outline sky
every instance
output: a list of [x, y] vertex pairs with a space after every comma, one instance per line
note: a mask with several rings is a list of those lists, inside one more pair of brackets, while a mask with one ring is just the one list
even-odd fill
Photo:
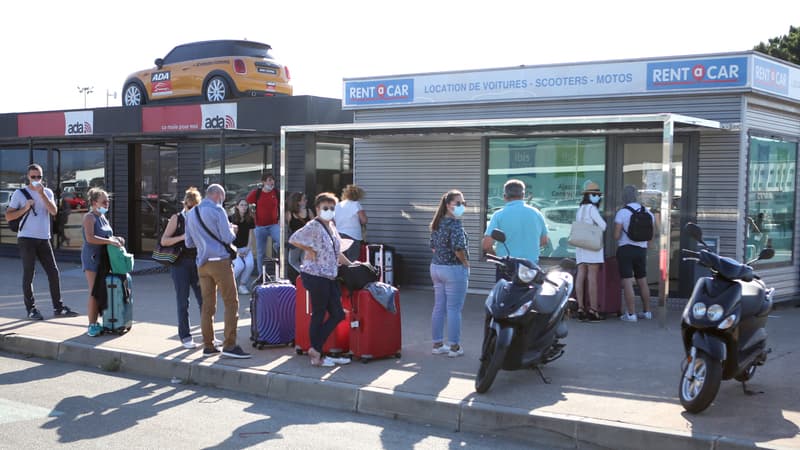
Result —
[[[120, 105], [122, 84], [131, 72], [153, 67], [154, 58], [165, 56], [176, 44], [209, 39], [246, 39], [271, 44], [276, 60], [290, 68], [295, 94], [341, 98], [343, 78], [421, 73], [589, 61], [600, 61], [745, 51], [764, 40], [788, 33], [789, 25], [800, 26], [800, 0], [773, 0], [768, 2], [652, 1], [604, 1], [406, 0], [393, 2], [344, 0], [224, 1], [123, 2], [90, 0], [43, 1], [4, 2], [0, 30], [0, 87], [0, 113], [73, 109], [91, 108]], [[93, 92], [84, 97], [78, 87], [92, 87]]]

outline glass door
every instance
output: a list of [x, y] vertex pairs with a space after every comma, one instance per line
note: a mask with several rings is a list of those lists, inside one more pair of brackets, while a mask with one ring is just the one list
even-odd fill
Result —
[[170, 217], [181, 209], [182, 196], [177, 191], [177, 144], [162, 144], [158, 145], [144, 144], [140, 148], [138, 174], [138, 192], [135, 197], [137, 217], [135, 219], [136, 227], [139, 231], [139, 244], [136, 252], [146, 254], [152, 252], [164, 229]]
[[[623, 207], [621, 196], [622, 189], [626, 185], [636, 186], [640, 203], [653, 210], [659, 224], [664, 213], [661, 209], [662, 192], [667, 189], [661, 182], [662, 167], [661, 162], [663, 145], [660, 136], [650, 138], [620, 138], [617, 148], [620, 153], [621, 170], [617, 172], [622, 175], [618, 178], [615, 200], [615, 212]], [[683, 292], [685, 286], [681, 286], [680, 279], [683, 272], [680, 256], [682, 226], [689, 218], [690, 203], [686, 191], [691, 185], [685, 166], [687, 141], [676, 138], [674, 144], [671, 182], [674, 190], [670, 205], [670, 235], [669, 252], [670, 256], [669, 285], [671, 293]], [[648, 247], [647, 270], [647, 278], [651, 291], [658, 292], [660, 273], [659, 260], [660, 236], [658, 231]]]

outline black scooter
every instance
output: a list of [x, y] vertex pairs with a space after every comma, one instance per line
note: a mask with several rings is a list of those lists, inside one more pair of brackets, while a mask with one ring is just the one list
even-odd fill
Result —
[[743, 264], [731, 258], [723, 257], [711, 252], [702, 238], [702, 230], [696, 224], [688, 223], [685, 230], [704, 247], [698, 252], [682, 249], [683, 260], [693, 260], [710, 269], [712, 276], [699, 278], [683, 313], [681, 329], [686, 358], [683, 363], [679, 392], [680, 401], [687, 412], [698, 413], [706, 409], [716, 397], [721, 381], [733, 378], [742, 383], [744, 391], [748, 392], [744, 383], [753, 377], [757, 367], [765, 363], [768, 353], [766, 323], [773, 304], [774, 288], [767, 288], [764, 282], [755, 274], [750, 264], [773, 257], [775, 252], [772, 248], [764, 248], [756, 259]]
[[[567, 327], [565, 313], [573, 284], [573, 276], [569, 271], [575, 268], [575, 261], [567, 259], [562, 261], [559, 267], [546, 273], [537, 265], [527, 259], [510, 257], [499, 257], [487, 254], [487, 259], [500, 266], [503, 271], [512, 281], [502, 279], [497, 282], [486, 300], [486, 316], [481, 361], [475, 384], [476, 393], [485, 393], [491, 386], [499, 370], [516, 370], [526, 368], [535, 368], [545, 381], [539, 366], [549, 363], [563, 355], [565, 344], [558, 342], [567, 336]], [[491, 237], [505, 246], [505, 234], [499, 230], [494, 230]]]

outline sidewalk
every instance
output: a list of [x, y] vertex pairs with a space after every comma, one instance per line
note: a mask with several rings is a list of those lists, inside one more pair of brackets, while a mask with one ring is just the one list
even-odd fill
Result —
[[[326, 369], [311, 367], [306, 356], [297, 356], [293, 348], [254, 350], [249, 344], [248, 298], [240, 301], [239, 343], [254, 355], [251, 360], [202, 359], [200, 349], [184, 350], [177, 339], [174, 292], [169, 274], [134, 275], [135, 325], [126, 336], [86, 337], [87, 316], [65, 319], [53, 319], [46, 280], [38, 267], [34, 284], [38, 306], [47, 320], [35, 322], [26, 320], [20, 287], [21, 267], [18, 259], [0, 257], [0, 350], [54, 359], [137, 374], [178, 380], [257, 394], [270, 398], [348, 410], [446, 427], [450, 429], [505, 435], [547, 447], [616, 448], [800, 448], [800, 342], [796, 330], [800, 320], [800, 308], [783, 306], [772, 313], [769, 324], [771, 355], [767, 365], [760, 368], [748, 388], [764, 392], [748, 397], [736, 381], [724, 381], [714, 404], [698, 417], [684, 413], [677, 398], [682, 351], [679, 333], [680, 312], [668, 311], [667, 328], [660, 328], [656, 320], [628, 324], [615, 319], [597, 323], [571, 322], [565, 356], [542, 369], [552, 383], [546, 385], [535, 371], [500, 372], [488, 394], [476, 395], [473, 388], [481, 337], [483, 297], [469, 295], [464, 310], [462, 332], [466, 356], [454, 359], [430, 354], [430, 317], [433, 292], [422, 290], [401, 290], [403, 329], [402, 359], [387, 359]], [[85, 279], [77, 264], [61, 264], [64, 303], [85, 314], [87, 293]], [[199, 311], [192, 307], [191, 320], [196, 341], [200, 342]], [[221, 337], [223, 307], [220, 301], [216, 328]]]

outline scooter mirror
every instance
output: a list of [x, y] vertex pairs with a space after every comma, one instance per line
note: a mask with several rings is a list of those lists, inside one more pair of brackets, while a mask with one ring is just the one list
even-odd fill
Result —
[[758, 259], [761, 260], [765, 260], [773, 258], [775, 254], [775, 250], [772, 248], [764, 248], [760, 253]]
[[502, 230], [498, 229], [494, 229], [491, 234], [491, 236], [494, 240], [499, 242], [504, 243], [506, 239], [506, 235], [505, 234]]
[[684, 229], [692, 238], [699, 242], [703, 243], [702, 234], [702, 229], [694, 223], [690, 222], [686, 224]]

